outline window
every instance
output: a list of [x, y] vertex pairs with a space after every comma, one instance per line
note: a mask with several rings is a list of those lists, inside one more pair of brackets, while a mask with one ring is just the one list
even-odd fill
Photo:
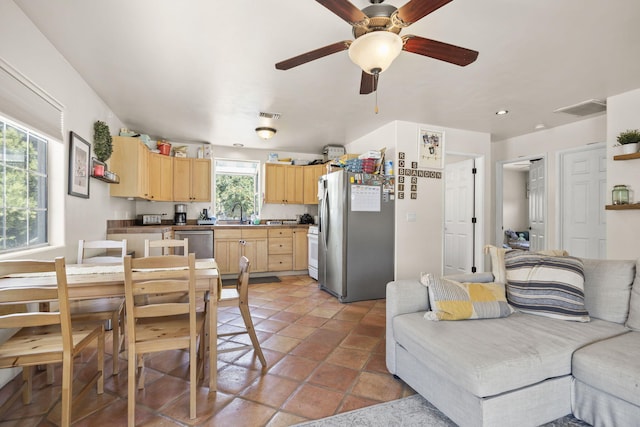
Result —
[[48, 183], [47, 170], [47, 150], [48, 140], [30, 130], [11, 122], [0, 116], [0, 252], [5, 252], [41, 246], [48, 243], [47, 232], [48, 215], [47, 196]]
[[259, 161], [250, 161], [219, 159], [214, 159], [215, 181], [215, 209], [217, 220], [244, 220], [249, 219], [252, 215], [259, 216], [259, 168], [260, 164]]

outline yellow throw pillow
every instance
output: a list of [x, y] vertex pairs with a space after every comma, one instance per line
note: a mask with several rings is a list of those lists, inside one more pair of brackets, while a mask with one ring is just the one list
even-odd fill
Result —
[[425, 319], [437, 321], [442, 320], [454, 320], [477, 319], [496, 318], [509, 316], [514, 311], [507, 302], [504, 283], [463, 283], [444, 278], [435, 278], [429, 275], [427, 279], [429, 298], [431, 310], [425, 313]]

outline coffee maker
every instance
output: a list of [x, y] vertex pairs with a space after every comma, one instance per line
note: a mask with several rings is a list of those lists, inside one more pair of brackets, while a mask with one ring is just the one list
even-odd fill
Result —
[[177, 225], [186, 225], [187, 213], [187, 205], [185, 204], [176, 204], [175, 207], [174, 224]]

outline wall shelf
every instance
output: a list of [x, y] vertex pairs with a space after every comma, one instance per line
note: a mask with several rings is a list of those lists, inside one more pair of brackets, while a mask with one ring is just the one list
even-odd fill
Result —
[[104, 182], [112, 184], [119, 184], [119, 178], [116, 174], [114, 179], [110, 179], [105, 176], [101, 176], [93, 175], [92, 173], [91, 177]]
[[640, 203], [635, 203], [633, 204], [612, 205], [606, 205], [605, 208], [607, 210], [640, 210]]
[[640, 159], [640, 152], [635, 152], [637, 153], [625, 154], [619, 155], [615, 155], [613, 158], [613, 160], [623, 160]]

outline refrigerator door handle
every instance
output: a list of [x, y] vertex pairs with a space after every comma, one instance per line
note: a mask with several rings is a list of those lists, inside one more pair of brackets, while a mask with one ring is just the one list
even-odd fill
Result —
[[[324, 240], [324, 247], [327, 248], [328, 236], [328, 220], [329, 222], [328, 213], [329, 209], [328, 204], [328, 191], [327, 186], [325, 180], [324, 187], [324, 193], [322, 202], [321, 217], [320, 225], [319, 230]], [[322, 230], [326, 230], [323, 232]]]

